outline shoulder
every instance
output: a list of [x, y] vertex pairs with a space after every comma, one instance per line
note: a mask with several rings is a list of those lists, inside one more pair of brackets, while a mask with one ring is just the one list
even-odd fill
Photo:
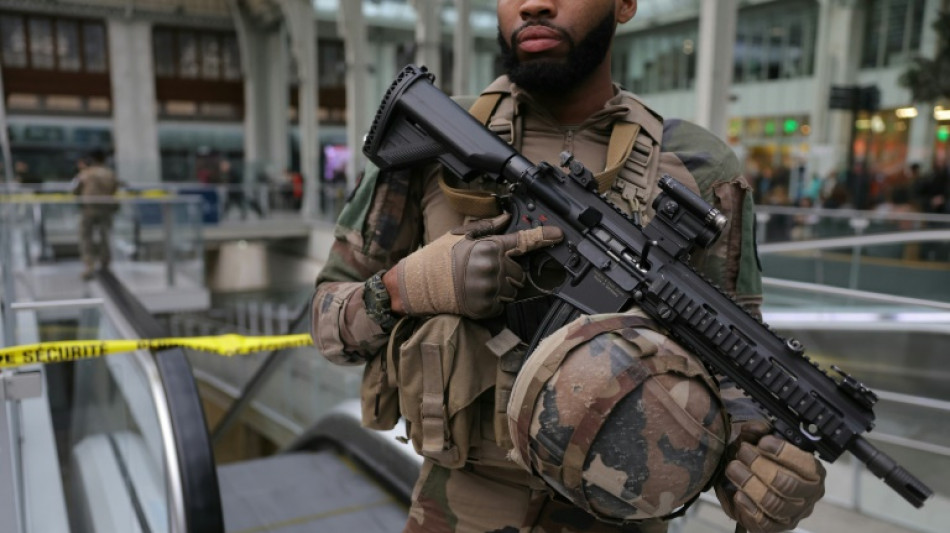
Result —
[[732, 180], [741, 174], [740, 164], [732, 148], [721, 139], [706, 129], [689, 121], [678, 119], [665, 119], [663, 127], [661, 150], [664, 155], [678, 159], [693, 175], [700, 186], [709, 185], [718, 180]]

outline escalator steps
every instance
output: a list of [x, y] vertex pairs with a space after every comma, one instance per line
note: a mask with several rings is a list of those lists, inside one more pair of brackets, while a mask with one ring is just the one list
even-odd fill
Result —
[[402, 532], [407, 516], [407, 510], [372, 479], [334, 450], [316, 452], [289, 453], [219, 467], [218, 473], [226, 531], [232, 533], [278, 532], [282, 533], [325, 532], [355, 533]]

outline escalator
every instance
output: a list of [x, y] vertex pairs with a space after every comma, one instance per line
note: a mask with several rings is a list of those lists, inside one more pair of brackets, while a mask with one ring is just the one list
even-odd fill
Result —
[[[360, 428], [358, 406], [341, 404], [277, 455], [217, 467], [205, 416], [190, 363], [181, 348], [151, 352], [146, 350], [94, 359], [2, 371], [4, 382], [11, 376], [42, 376], [42, 394], [37, 398], [0, 402], [6, 416], [0, 418], [12, 440], [23, 444], [17, 447], [0, 446], [0, 456], [9, 457], [3, 483], [15, 496], [0, 505], [5, 518], [0, 530], [18, 533], [36, 532], [107, 533], [298, 531], [400, 531], [405, 521], [412, 484], [418, 473], [418, 462], [391, 437]], [[49, 335], [103, 339], [167, 337], [163, 328], [112, 273], [101, 273], [88, 285], [89, 293], [83, 304], [22, 306], [33, 314], [39, 336], [31, 341], [50, 340]], [[34, 427], [45, 411], [47, 431], [40, 437]], [[20, 325], [30, 322], [21, 310]]]
[[403, 530], [413, 484], [418, 474], [419, 460], [398, 446], [392, 436], [368, 430], [359, 425], [359, 403], [346, 402], [335, 409], [285, 450], [273, 456], [234, 463], [220, 467], [218, 471], [226, 530], [230, 533], [261, 531], [279, 531], [283, 533], [326, 532], [396, 533]]
[[[399, 531], [405, 521], [411, 487], [418, 473], [418, 461], [391, 438], [359, 428], [358, 412], [343, 404], [295, 433], [295, 441], [273, 456], [221, 465], [215, 460], [204, 403], [189, 356], [179, 348], [152, 352], [144, 350], [73, 362], [0, 369], [0, 531], [7, 533], [124, 533], [256, 531], [278, 528], [282, 531]], [[201, 248], [194, 220], [169, 206], [163, 227], [184, 228], [165, 236], [164, 261], [118, 257], [111, 272], [100, 273], [88, 283], [79, 283], [77, 262], [42, 263], [35, 238], [20, 206], [3, 205], [0, 214], [0, 347], [80, 339], [125, 339], [169, 337], [167, 329], [152, 314], [177, 305], [190, 310], [204, 289], [192, 287], [191, 267]], [[120, 257], [124, 235], [117, 228], [114, 243]], [[180, 249], [192, 250], [184, 258]]]
[[[224, 464], [218, 470], [226, 531], [230, 533], [261, 531], [300, 532], [381, 533], [402, 531], [421, 460], [408, 444], [400, 443], [396, 436], [405, 435], [405, 428], [400, 425], [387, 433], [362, 428], [359, 400], [350, 396], [354, 392], [321, 386], [318, 379], [309, 385], [325, 389], [315, 402], [323, 405], [309, 415], [316, 422], [291, 433], [295, 436], [281, 445], [279, 454]], [[281, 409], [267, 389], [293, 368], [295, 357], [315, 364], [328, 375], [333, 369], [310, 347], [277, 350], [261, 356], [239, 391], [232, 392], [234, 401], [210, 429], [212, 445], [226, 447], [237, 426], [272, 416], [278, 416]], [[198, 376], [224, 372], [220, 367], [206, 368], [207, 363], [228, 364], [222, 359], [192, 353]], [[309, 309], [303, 309], [291, 323], [290, 333], [304, 332], [309, 324]], [[315, 396], [290, 393], [291, 400], [299, 403]]]

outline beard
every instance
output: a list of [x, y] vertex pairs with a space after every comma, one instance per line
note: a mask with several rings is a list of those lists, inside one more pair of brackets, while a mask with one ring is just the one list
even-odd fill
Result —
[[[575, 43], [564, 30], [545, 22], [536, 24], [556, 30], [564, 37], [569, 46], [568, 54], [562, 59], [552, 59], [544, 58], [520, 61], [515, 51], [504, 38], [499, 29], [497, 38], [501, 49], [502, 64], [510, 80], [520, 87], [532, 93], [562, 93], [576, 88], [603, 62], [610, 48], [615, 29], [615, 19], [614, 14], [611, 9], [607, 14], [579, 43]], [[512, 33], [510, 42], [515, 42], [519, 29]]]

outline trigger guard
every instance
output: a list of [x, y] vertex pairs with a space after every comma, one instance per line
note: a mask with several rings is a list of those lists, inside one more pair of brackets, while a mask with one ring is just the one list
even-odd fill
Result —
[[[565, 276], [563, 268], [554, 258], [547, 254], [543, 253], [532, 253], [527, 256], [528, 268], [525, 268], [526, 278], [531, 287], [540, 293], [547, 295], [554, 294], [554, 289], [561, 285]], [[550, 269], [546, 272], [544, 270], [550, 263], [557, 267], [556, 271], [562, 275], [552, 283], [550, 287], [546, 287], [542, 285], [543, 278], [545, 273], [550, 275], [556, 270]]]

